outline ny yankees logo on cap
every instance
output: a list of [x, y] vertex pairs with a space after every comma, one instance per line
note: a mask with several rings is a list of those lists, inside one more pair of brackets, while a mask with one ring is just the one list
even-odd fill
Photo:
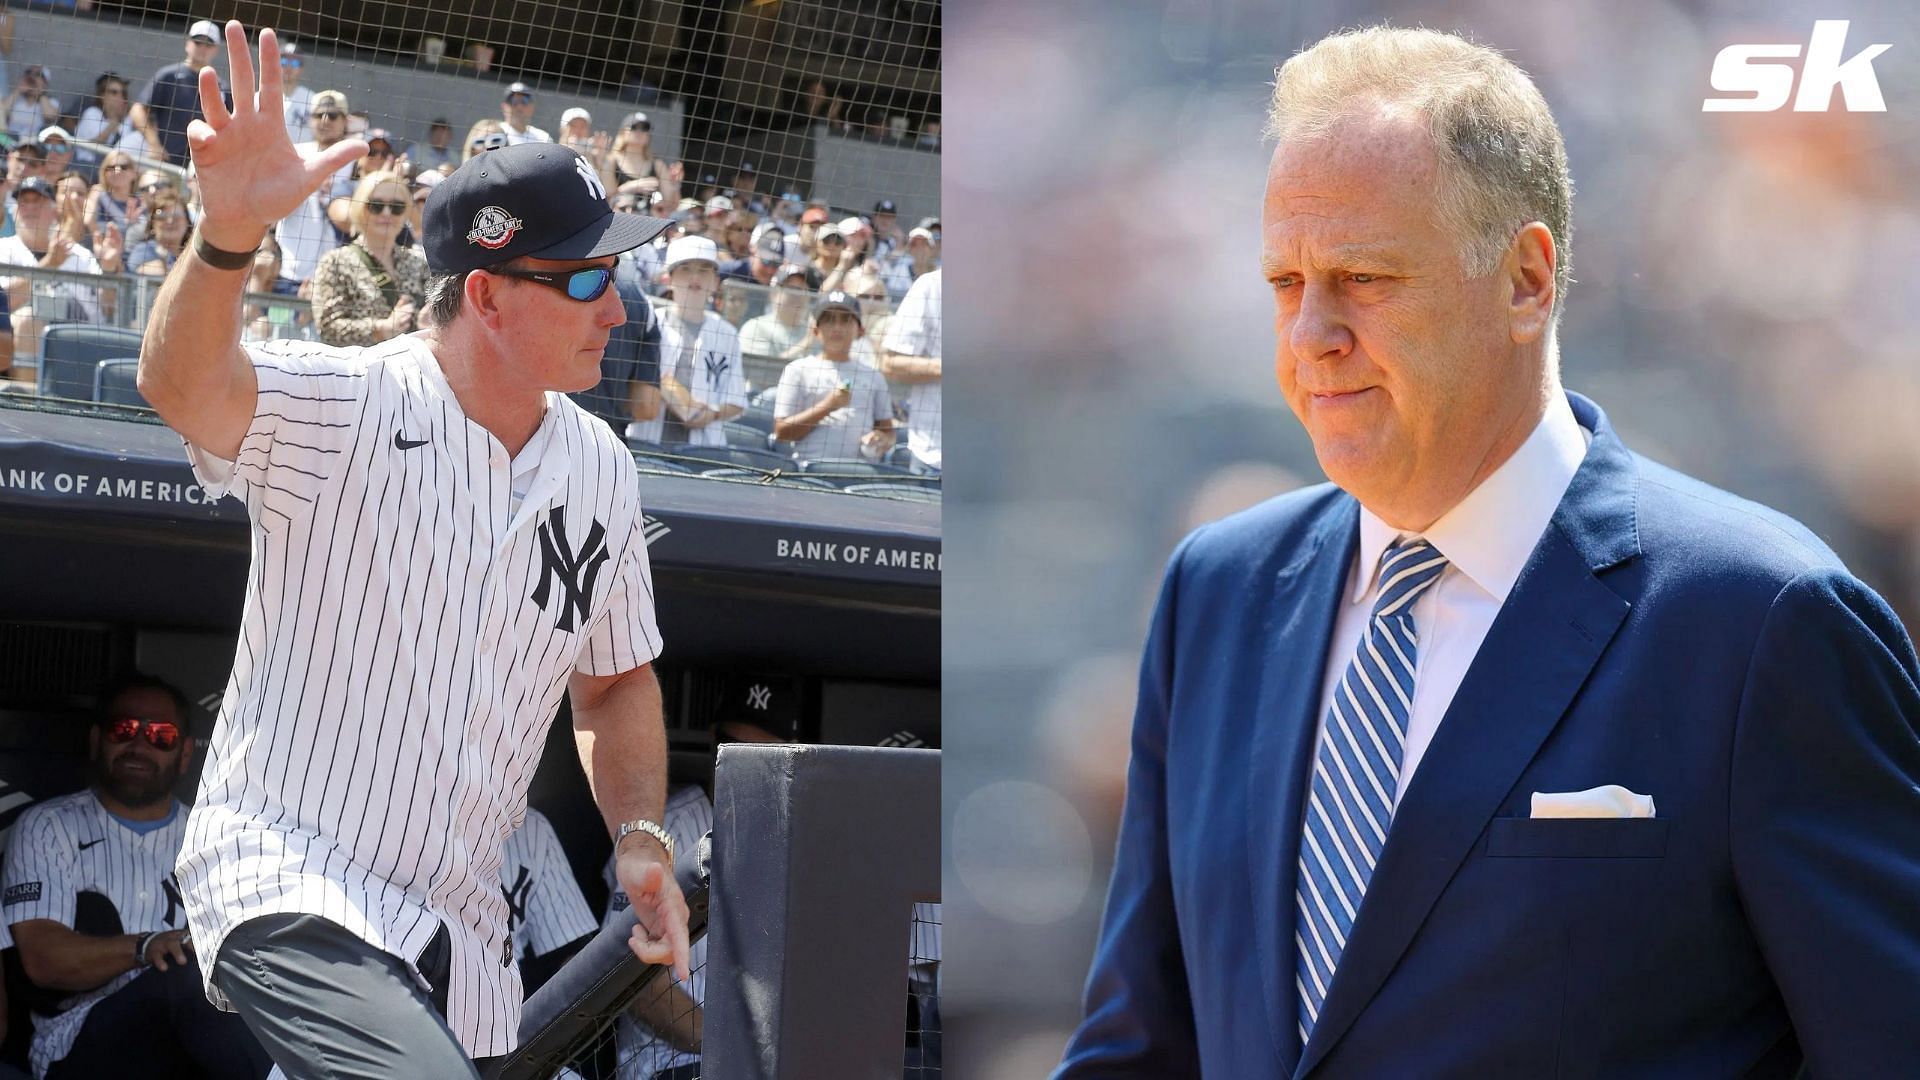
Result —
[[554, 579], [559, 580], [564, 592], [556, 629], [573, 633], [576, 610], [582, 623], [588, 618], [590, 600], [598, 572], [610, 556], [605, 544], [605, 527], [595, 519], [581, 547], [577, 551], [569, 550], [564, 520], [564, 507], [554, 507], [547, 521], [537, 529], [542, 549], [543, 563], [538, 584], [530, 597], [544, 612]]
[[576, 171], [586, 184], [589, 192], [595, 199], [605, 200], [607, 196], [604, 185], [599, 175], [584, 158], [576, 157], [575, 162]]
[[474, 216], [472, 229], [467, 233], [468, 243], [476, 243], [488, 249], [498, 249], [505, 246], [523, 226], [523, 222], [499, 206], [490, 205], [483, 208]]
[[595, 259], [618, 254], [652, 240], [671, 224], [665, 220], [642, 215], [613, 213], [605, 187], [592, 165], [571, 149], [546, 143], [526, 143], [500, 149], [472, 158], [431, 189], [423, 211], [422, 242], [430, 272], [452, 274], [495, 266], [519, 257], [566, 261]]

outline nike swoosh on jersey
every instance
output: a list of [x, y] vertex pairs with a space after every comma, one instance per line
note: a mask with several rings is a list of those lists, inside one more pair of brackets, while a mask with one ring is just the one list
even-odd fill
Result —
[[396, 431], [394, 442], [395, 447], [400, 450], [406, 450], [426, 445], [429, 440], [425, 439], [417, 440], [409, 440], [404, 438], [402, 432]]
[[104, 837], [90, 841], [78, 843], [79, 850], [84, 851], [91, 847], [104, 842]]

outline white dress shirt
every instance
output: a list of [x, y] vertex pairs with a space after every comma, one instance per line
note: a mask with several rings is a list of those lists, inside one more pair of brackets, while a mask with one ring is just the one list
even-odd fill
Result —
[[[1489, 629], [1546, 527], [1585, 455], [1592, 434], [1580, 426], [1563, 394], [1555, 394], [1547, 413], [1519, 449], [1461, 501], [1420, 534], [1450, 560], [1438, 580], [1417, 599], [1412, 609], [1418, 636], [1414, 690], [1395, 802], [1396, 808]], [[1320, 698], [1319, 722], [1321, 739], [1334, 693], [1353, 657], [1378, 594], [1377, 572], [1384, 550], [1407, 535], [1361, 507], [1359, 548], [1335, 623]]]

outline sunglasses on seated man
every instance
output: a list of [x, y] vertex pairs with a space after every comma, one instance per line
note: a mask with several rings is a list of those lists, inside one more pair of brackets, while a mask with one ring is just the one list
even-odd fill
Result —
[[164, 751], [171, 751], [177, 746], [182, 734], [179, 724], [167, 721], [155, 721], [132, 717], [117, 717], [108, 720], [103, 726], [107, 738], [112, 743], [123, 744], [131, 741], [144, 732], [147, 742], [155, 748]]
[[609, 267], [589, 267], [562, 273], [526, 270], [491, 269], [487, 272], [500, 276], [535, 282], [565, 293], [572, 300], [587, 303], [599, 299], [613, 280], [613, 269]]

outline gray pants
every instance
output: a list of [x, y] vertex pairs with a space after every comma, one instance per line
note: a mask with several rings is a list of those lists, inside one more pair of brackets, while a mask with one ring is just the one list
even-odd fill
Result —
[[401, 959], [373, 947], [334, 923], [315, 915], [269, 915], [245, 921], [227, 936], [215, 961], [213, 980], [289, 1080], [390, 1080], [395, 1077], [471, 1080], [479, 1075], [443, 1018], [450, 948], [443, 928], [416, 963], [420, 972], [437, 990], [429, 996]]

